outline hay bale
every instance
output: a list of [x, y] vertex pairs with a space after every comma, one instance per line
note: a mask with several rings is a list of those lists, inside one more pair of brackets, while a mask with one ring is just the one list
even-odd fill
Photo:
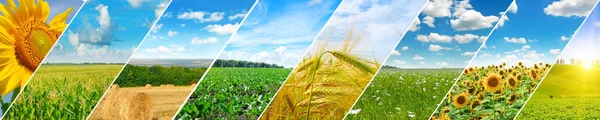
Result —
[[147, 84], [144, 86], [148, 89], [151, 89], [152, 87], [152, 85], [151, 84]]
[[174, 84], [169, 84], [165, 85], [168, 87], [174, 87]]
[[166, 85], [165, 84], [161, 84], [160, 87], [162, 88], [166, 88]]
[[132, 120], [148, 120], [152, 119], [152, 103], [150, 97], [146, 94], [141, 92], [123, 91], [114, 91], [110, 94], [107, 94], [103, 102], [105, 102], [102, 111], [103, 115], [101, 116], [105, 119]]
[[113, 84], [111, 87], [112, 90], [118, 90], [120, 88], [119, 84]]
[[191, 84], [191, 87], [196, 87], [196, 85], [198, 84], [195, 83]]

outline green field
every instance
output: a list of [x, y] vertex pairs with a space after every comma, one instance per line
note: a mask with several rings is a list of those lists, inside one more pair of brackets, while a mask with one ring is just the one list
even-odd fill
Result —
[[17, 100], [15, 100], [13, 106], [8, 110], [4, 119], [85, 119], [102, 96], [121, 69], [123, 65], [42, 65], [37, 71]]
[[555, 65], [551, 70], [530, 100], [528, 102], [518, 117], [518, 119], [536, 119], [540, 118], [555, 119], [600, 119], [600, 69], [594, 68], [587, 69], [581, 66], [573, 65]]
[[366, 90], [352, 110], [346, 118], [351, 120], [358, 119], [387, 119], [391, 118], [404, 119], [428, 119], [439, 103], [455, 81], [462, 69], [408, 69], [384, 68], [377, 74], [371, 84]]
[[280, 68], [211, 68], [203, 80], [201, 80], [197, 88], [193, 93], [189, 100], [185, 104], [175, 119], [188, 119], [193, 118], [216, 119], [257, 119], [289, 74], [292, 69]]

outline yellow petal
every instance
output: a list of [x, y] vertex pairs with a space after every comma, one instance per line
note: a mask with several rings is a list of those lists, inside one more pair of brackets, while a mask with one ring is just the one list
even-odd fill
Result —
[[50, 12], [50, 8], [48, 3], [45, 1], [41, 1], [38, 5], [37, 12], [40, 16], [40, 18], [44, 21], [46, 21], [48, 18]]
[[0, 43], [5, 44], [3, 45], [8, 45], [13, 46], [15, 41], [16, 41], [13, 36], [12, 36], [4, 30], [0, 30]]
[[55, 16], [51, 21], [50, 24], [53, 25], [61, 24], [65, 24], [66, 21], [70, 12], [72, 11], [72, 8], [69, 8], [68, 10]]
[[11, 10], [17, 10], [16, 5], [14, 2], [14, 0], [7, 0], [7, 2]]
[[17, 67], [17, 69], [13, 73], [10, 78], [11, 79], [4, 79], [4, 81], [0, 82], [0, 84], [5, 85], [4, 87], [0, 86], [0, 90], [2, 91], [2, 95], [5, 95], [9, 93], [18, 87], [21, 82], [24, 72], [25, 72], [23, 67]]

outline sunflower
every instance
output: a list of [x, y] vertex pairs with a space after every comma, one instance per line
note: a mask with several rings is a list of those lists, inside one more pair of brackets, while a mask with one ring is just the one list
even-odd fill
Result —
[[486, 91], [490, 92], [494, 92], [498, 91], [502, 89], [502, 77], [499, 75], [494, 73], [490, 73], [483, 81], [483, 85]]
[[517, 99], [517, 95], [515, 94], [511, 94], [507, 100], [506, 102], [507, 104], [511, 104], [515, 103]]
[[539, 77], [538, 72], [537, 74], [537, 70], [534, 69], [530, 70], [529, 75], [529, 76], [532, 80], [532, 81], [536, 82]]
[[446, 106], [442, 109], [442, 113], [449, 113], [450, 111], [450, 107], [449, 106]]
[[70, 8], [66, 11], [57, 15], [48, 23], [46, 22], [49, 16], [50, 10], [48, 3], [44, 0], [19, 0], [18, 6], [13, 0], [7, 0], [7, 5], [0, 4], [0, 11], [3, 15], [0, 15], [0, 71], [0, 94], [5, 95], [20, 86], [22, 89], [32, 73], [40, 64], [46, 55], [67, 26], [65, 23], [69, 14], [72, 9]]
[[470, 108], [471, 112], [474, 112], [474, 110], [477, 106], [481, 105], [481, 100], [476, 99], [472, 101], [470, 105]]
[[462, 93], [454, 97], [453, 103], [456, 107], [460, 108], [464, 108], [468, 103], [469, 101], [469, 97], [468, 93]]
[[514, 90], [515, 89], [517, 88], [520, 81], [515, 77], [514, 76], [510, 76], [510, 78], [509, 76], [506, 82], [508, 86], [509, 87]]
[[518, 62], [518, 66], [522, 68], [523, 68], [523, 62]]

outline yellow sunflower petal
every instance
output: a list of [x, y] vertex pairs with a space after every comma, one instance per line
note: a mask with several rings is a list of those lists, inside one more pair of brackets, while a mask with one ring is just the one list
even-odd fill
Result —
[[0, 44], [8, 45], [13, 46], [14, 46], [14, 44], [15, 40], [13, 36], [12, 36], [7, 32], [5, 30], [1, 30], [0, 28]]
[[16, 5], [14, 2], [14, 0], [7, 0], [8, 6], [9, 4], [10, 9], [15, 10], [17, 10]]
[[27, 70], [24, 70], [24, 75], [23, 73], [22, 79], [20, 85], [19, 85], [21, 90], [23, 90], [23, 89], [31, 77], [32, 76], [32, 72]]
[[[55, 16], [51, 21], [50, 24], [50, 26], [55, 27], [53, 26], [64, 25], [67, 19], [69, 14], [72, 10], [72, 8], [69, 8], [68, 10]], [[50, 28], [53, 29], [55, 28]]]
[[11, 19], [4, 16], [0, 16], [0, 26], [2, 29], [3, 27], [5, 31], [6, 30], [13, 29], [15, 27], [13, 23], [12, 25], [12, 21], [10, 20]]
[[11, 77], [3, 80], [4, 81], [0, 82], [0, 93], [3, 95], [5, 95], [9, 93], [15, 89], [15, 88], [19, 87], [19, 85], [21, 82], [22, 76], [24, 73], [24, 68], [22, 67], [17, 67], [17, 68]]
[[50, 12], [50, 8], [48, 3], [45, 1], [40, 1], [40, 3], [38, 5], [37, 12], [39, 15], [40, 19], [44, 20], [45, 21], [47, 20]]

